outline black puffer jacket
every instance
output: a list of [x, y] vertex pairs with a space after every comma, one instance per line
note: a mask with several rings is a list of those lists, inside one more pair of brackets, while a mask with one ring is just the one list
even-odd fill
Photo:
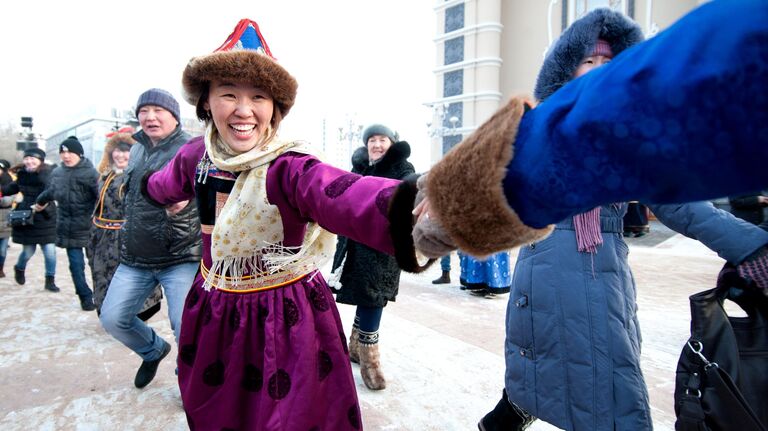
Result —
[[54, 169], [51, 175], [51, 179], [45, 191], [38, 196], [36, 202], [41, 205], [57, 205], [58, 216], [56, 230], [57, 235], [56, 246], [64, 248], [79, 248], [86, 247], [89, 240], [91, 224], [91, 219], [98, 196], [98, 174], [90, 160], [83, 158], [73, 168], [62, 165]]
[[[56, 225], [57, 213], [55, 205], [48, 205], [44, 211], [34, 214], [34, 224], [29, 226], [21, 226], [13, 227], [12, 239], [15, 243], [27, 245], [36, 244], [47, 244], [56, 242]], [[37, 198], [45, 189], [49, 183], [53, 167], [49, 165], [43, 164], [34, 172], [27, 172], [22, 166], [17, 173], [17, 183], [19, 190], [23, 195], [23, 201], [16, 206], [17, 209], [30, 209], [35, 203]]]
[[174, 157], [179, 148], [189, 140], [190, 136], [178, 127], [173, 133], [154, 147], [145, 132], [140, 131], [133, 135], [138, 144], [133, 145], [130, 154], [130, 161], [125, 173], [125, 222], [120, 232], [120, 262], [128, 265], [141, 268], [162, 268], [176, 264], [200, 261], [202, 254], [202, 241], [196, 206], [192, 203], [174, 216], [169, 216], [163, 208], [149, 202], [141, 193], [141, 179], [147, 172], [160, 170]]
[[[339, 236], [333, 266], [334, 271], [339, 266], [346, 255], [340, 280], [342, 286], [337, 296], [337, 302], [368, 307], [384, 307], [388, 301], [394, 301], [398, 293], [400, 270], [395, 258], [343, 237]], [[415, 172], [413, 165], [407, 160], [411, 152], [409, 144], [404, 141], [393, 143], [386, 153], [376, 164], [369, 165], [367, 147], [359, 147], [352, 156], [352, 172], [367, 176], [374, 176], [397, 179], [401, 179]]]

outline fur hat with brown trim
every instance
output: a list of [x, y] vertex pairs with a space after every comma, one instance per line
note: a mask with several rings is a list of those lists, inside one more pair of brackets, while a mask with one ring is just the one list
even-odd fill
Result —
[[272, 95], [275, 105], [283, 117], [287, 115], [294, 103], [297, 91], [298, 83], [284, 68], [277, 63], [260, 31], [256, 22], [242, 18], [223, 44], [212, 53], [192, 58], [184, 70], [182, 80], [185, 101], [196, 106], [210, 81], [214, 79], [229, 79], [236, 82], [245, 82], [267, 91]]
[[117, 147], [125, 151], [130, 151], [131, 146], [138, 142], [128, 133], [116, 133], [111, 135], [105, 146], [102, 158], [97, 168], [98, 172], [103, 175], [111, 170], [113, 161], [112, 158], [112, 153]]

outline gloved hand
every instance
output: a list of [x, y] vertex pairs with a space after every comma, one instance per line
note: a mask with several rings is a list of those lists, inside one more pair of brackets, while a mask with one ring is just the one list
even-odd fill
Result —
[[740, 276], [748, 281], [753, 281], [756, 287], [763, 291], [764, 294], [768, 295], [768, 246], [764, 246], [745, 259], [743, 262], [736, 266], [736, 270]]
[[436, 218], [430, 217], [429, 210], [429, 202], [426, 189], [427, 181], [427, 173], [418, 178], [417, 184], [418, 191], [415, 200], [413, 213], [417, 220], [413, 228], [413, 238], [416, 249], [428, 258], [438, 258], [447, 254], [456, 249], [455, 245], [449, 236], [442, 228]]

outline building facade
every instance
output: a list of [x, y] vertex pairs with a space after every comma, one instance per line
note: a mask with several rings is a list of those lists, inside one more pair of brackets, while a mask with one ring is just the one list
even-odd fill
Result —
[[486, 120], [510, 97], [521, 94], [532, 95], [537, 74], [548, 48], [570, 23], [597, 7], [611, 7], [624, 13], [639, 23], [647, 37], [651, 37], [706, 0], [677, 0], [673, 1], [649, 0], [441, 0], [435, 6], [438, 33], [435, 38], [436, 58], [435, 99], [427, 103], [433, 109], [433, 121], [431, 127], [431, 159], [433, 163]]

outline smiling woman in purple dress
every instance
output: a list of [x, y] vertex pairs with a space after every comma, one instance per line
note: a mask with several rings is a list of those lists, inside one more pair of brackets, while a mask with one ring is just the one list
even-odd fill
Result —
[[277, 134], [280, 123], [294, 104], [297, 86], [295, 79], [275, 61], [255, 22], [242, 19], [225, 43], [213, 53], [191, 59], [182, 75], [186, 98], [206, 125], [205, 135], [189, 141], [163, 170], [146, 177], [143, 191], [151, 200], [173, 212], [179, 202], [196, 199], [201, 221], [204, 250], [200, 270], [187, 297], [179, 342], [179, 380], [182, 399], [191, 429], [354, 430], [363, 428], [343, 328], [329, 288], [318, 269], [334, 254], [334, 232], [389, 254], [394, 254], [403, 269], [418, 270], [410, 231], [415, 184], [387, 178], [363, 177], [320, 162], [303, 142], [281, 140]]

